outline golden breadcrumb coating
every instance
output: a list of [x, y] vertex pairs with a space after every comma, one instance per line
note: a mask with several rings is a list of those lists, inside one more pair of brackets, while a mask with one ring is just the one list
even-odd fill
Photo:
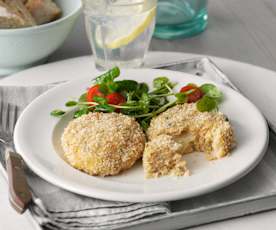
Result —
[[186, 162], [182, 159], [181, 150], [182, 146], [174, 141], [172, 137], [168, 135], [161, 135], [146, 143], [145, 150], [143, 156], [143, 166], [146, 179], [147, 178], [155, 178], [160, 176], [171, 175], [178, 176], [189, 175], [189, 172], [186, 166]]
[[201, 112], [197, 110], [195, 103], [177, 105], [169, 109], [158, 116], [152, 119], [150, 126], [147, 131], [147, 135], [150, 141], [161, 135], [166, 134], [172, 136], [176, 142], [182, 145], [182, 154], [189, 153], [195, 151], [201, 151], [206, 153], [207, 159], [212, 160], [226, 156], [231, 150], [234, 147], [235, 143], [233, 130], [229, 122], [227, 121], [225, 116], [220, 112]]
[[65, 153], [65, 157], [72, 166], [89, 174], [102, 176], [115, 175], [131, 167], [142, 156], [145, 144], [145, 136], [139, 124], [135, 120], [134, 118], [118, 113], [96, 113], [89, 113], [71, 121], [65, 129], [61, 139], [63, 149]]

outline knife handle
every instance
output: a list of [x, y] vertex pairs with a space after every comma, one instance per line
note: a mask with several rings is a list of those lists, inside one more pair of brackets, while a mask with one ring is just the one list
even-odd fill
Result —
[[24, 169], [23, 161], [22, 157], [18, 154], [13, 152], [8, 151], [7, 153], [6, 151], [6, 162], [8, 178], [9, 186], [9, 199], [11, 204], [16, 211], [21, 214], [24, 213], [30, 203], [32, 199], [32, 197], [29, 186], [28, 186]]

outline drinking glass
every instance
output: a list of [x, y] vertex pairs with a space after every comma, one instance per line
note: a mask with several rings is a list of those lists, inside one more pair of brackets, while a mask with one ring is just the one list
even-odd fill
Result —
[[156, 10], [157, 0], [83, 0], [84, 6], [85, 21], [87, 34], [95, 57], [95, 63], [97, 68], [102, 70], [117, 66], [125, 68], [133, 68], [141, 66], [145, 55], [148, 49], [153, 32], [155, 23]]
[[158, 0], [157, 14], [156, 25], [154, 33], [155, 37], [163, 39], [173, 39], [178, 38], [189, 37], [195, 35], [204, 31], [207, 25], [208, 18], [207, 7], [207, 0]]

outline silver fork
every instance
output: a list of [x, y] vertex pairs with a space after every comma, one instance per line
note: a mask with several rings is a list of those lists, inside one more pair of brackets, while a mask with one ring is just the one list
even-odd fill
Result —
[[6, 170], [8, 176], [9, 192], [9, 198], [10, 202], [14, 208], [17, 212], [22, 213], [26, 210], [32, 199], [32, 196], [25, 176], [23, 160], [19, 154], [15, 152], [13, 141], [13, 133], [15, 125], [18, 115], [18, 107], [14, 105], [0, 101], [0, 144], [2, 148], [0, 155], [0, 161]]

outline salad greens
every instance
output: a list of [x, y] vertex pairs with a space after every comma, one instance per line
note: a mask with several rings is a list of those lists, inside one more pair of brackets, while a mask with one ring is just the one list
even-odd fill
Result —
[[213, 110], [218, 109], [218, 104], [222, 102], [223, 98], [223, 94], [222, 93], [215, 85], [206, 83], [200, 86], [200, 90], [202, 91], [204, 95], [197, 103], [197, 109], [202, 112], [209, 111]]
[[[116, 67], [101, 75], [95, 79], [91, 88], [98, 86], [98, 91], [90, 102], [88, 99], [89, 90], [81, 95], [77, 101], [69, 101], [64, 105], [67, 107], [75, 107], [77, 108], [74, 114], [75, 118], [79, 117], [90, 112], [120, 112], [126, 115], [135, 117], [145, 131], [148, 127], [151, 119], [174, 105], [179, 104], [187, 103], [189, 98], [199, 89], [202, 95], [198, 99], [196, 102], [197, 109], [202, 112], [209, 111], [216, 109], [221, 101], [223, 96], [221, 91], [213, 84], [204, 84], [199, 87], [193, 84], [187, 84], [195, 88], [193, 88], [187, 91], [174, 92], [173, 89], [177, 85], [164, 76], [158, 77], [153, 80], [153, 90], [149, 90], [147, 83], [142, 83], [132, 80], [115, 80], [120, 75], [120, 71], [118, 67]], [[109, 96], [117, 96], [123, 97], [123, 103], [109, 103]], [[65, 114], [65, 111], [59, 110], [55, 110], [50, 113], [53, 116], [59, 117]]]

